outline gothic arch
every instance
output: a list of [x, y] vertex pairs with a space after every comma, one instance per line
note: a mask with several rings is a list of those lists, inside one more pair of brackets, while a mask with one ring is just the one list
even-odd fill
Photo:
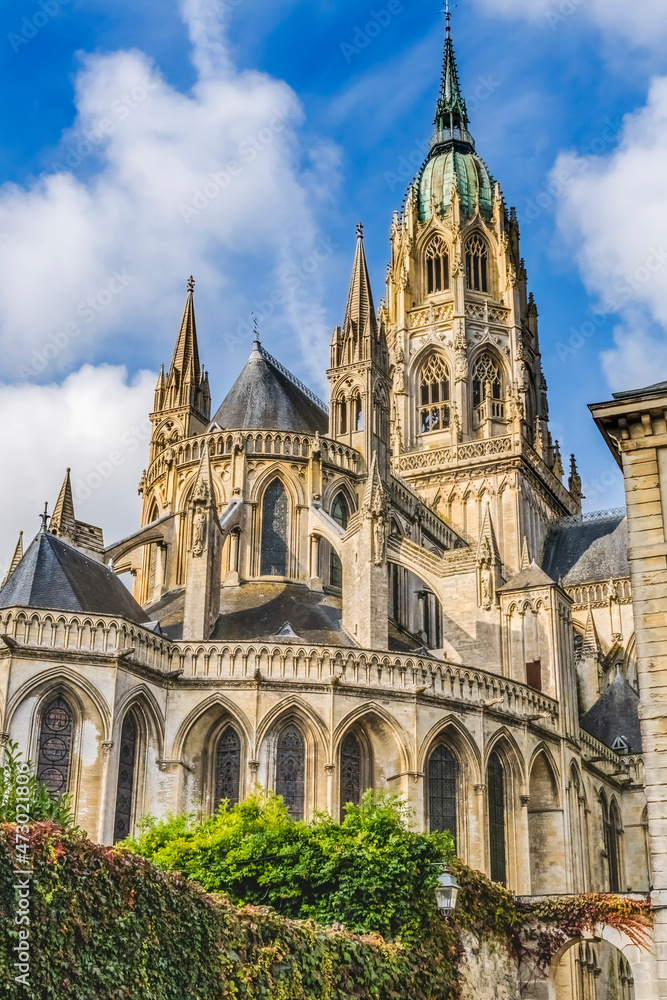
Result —
[[557, 771], [546, 748], [542, 745], [533, 757], [529, 773], [528, 825], [531, 889], [532, 895], [542, 895], [549, 892], [566, 891], [567, 886], [563, 877], [565, 865], [563, 813], [560, 804]]
[[322, 506], [329, 513], [333, 503], [339, 493], [343, 493], [348, 504], [351, 517], [358, 509], [359, 503], [357, 495], [354, 489], [346, 479], [340, 476], [337, 476], [324, 487], [322, 499]]
[[97, 689], [88, 679], [65, 666], [59, 666], [24, 682], [13, 695], [7, 706], [6, 725], [10, 732], [15, 715], [27, 698], [36, 693], [37, 697], [36, 711], [58, 688], [71, 695], [74, 702], [73, 706], [80, 714], [80, 720], [85, 716], [85, 697], [89, 698], [97, 712], [101, 727], [101, 741], [109, 741], [112, 713], [105, 699]]
[[433, 748], [439, 739], [445, 739], [454, 746], [463, 764], [470, 768], [472, 784], [482, 784], [481, 752], [477, 744], [469, 731], [459, 719], [454, 716], [450, 715], [434, 725], [424, 739], [420, 747], [417, 763], [417, 771], [424, 771], [426, 762]]
[[523, 791], [526, 784], [526, 772], [524, 759], [520, 749], [512, 733], [505, 726], [501, 726], [493, 735], [487, 744], [484, 756], [484, 766], [486, 770], [491, 753], [495, 751], [506, 760], [512, 771], [514, 777]]
[[250, 746], [252, 742], [252, 726], [246, 715], [236, 704], [219, 692], [216, 692], [192, 709], [180, 725], [172, 745], [171, 756], [174, 760], [183, 758], [186, 741], [193, 728], [209, 710], [217, 708], [221, 709], [229, 715], [239, 727], [243, 738]]
[[462, 254], [466, 286], [467, 290], [491, 295], [495, 294], [495, 267], [493, 266], [494, 250], [488, 235], [477, 222], [473, 224], [466, 233], [463, 241]]
[[256, 742], [258, 749], [274, 731], [281, 726], [283, 720], [290, 716], [299, 720], [314, 744], [324, 752], [328, 744], [328, 732], [326, 724], [320, 716], [299, 696], [293, 695], [286, 698], [269, 710], [259, 723], [257, 730]]
[[527, 774], [531, 775], [537, 758], [540, 754], [544, 756], [553, 776], [555, 789], [559, 807], [561, 804], [561, 794], [560, 771], [552, 750], [550, 746], [544, 741], [540, 741], [537, 746], [533, 748], [527, 768]]
[[[352, 726], [356, 724], [364, 725], [374, 750], [375, 763], [379, 766], [382, 762], [389, 766], [391, 761], [390, 750], [393, 745], [399, 770], [395, 773], [413, 770], [412, 758], [407, 737], [401, 726], [393, 716], [378, 704], [367, 702], [350, 711], [338, 725], [333, 733], [333, 747], [338, 751], [343, 734]], [[373, 732], [373, 719], [380, 722], [379, 732]]]
[[287, 456], [285, 460], [278, 460], [271, 462], [269, 466], [259, 471], [257, 477], [250, 487], [249, 501], [257, 504], [261, 507], [266, 490], [270, 486], [274, 479], [279, 479], [286, 492], [291, 510], [295, 510], [299, 506], [307, 505], [305, 488], [291, 471], [288, 464], [291, 460], [291, 456]]
[[127, 712], [134, 709], [144, 728], [146, 740], [154, 739], [158, 755], [162, 756], [163, 752], [165, 731], [165, 721], [162, 711], [149, 687], [144, 684], [140, 684], [124, 694], [115, 707], [112, 739], [116, 742], [120, 724], [122, 719]]

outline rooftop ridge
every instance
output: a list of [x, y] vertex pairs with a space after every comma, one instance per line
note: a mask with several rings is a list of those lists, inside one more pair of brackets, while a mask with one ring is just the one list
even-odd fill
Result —
[[261, 343], [257, 342], [262, 357], [286, 377], [302, 392], [325, 413], [329, 413], [329, 406], [325, 403], [312, 391], [266, 350]]
[[554, 526], [582, 523], [586, 522], [604, 520], [610, 520], [619, 517], [626, 517], [626, 507], [619, 507], [598, 511], [587, 512], [580, 515], [567, 516], [559, 519], [554, 522]]

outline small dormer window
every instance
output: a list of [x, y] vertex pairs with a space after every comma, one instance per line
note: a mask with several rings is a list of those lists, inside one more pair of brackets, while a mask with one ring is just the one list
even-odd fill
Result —
[[466, 245], [466, 283], [468, 289], [479, 292], [488, 293], [488, 247], [486, 243], [479, 235], [475, 234], [468, 241]]
[[446, 241], [439, 235], [435, 235], [428, 245], [426, 252], [427, 294], [433, 294], [447, 290], [450, 286], [449, 267], [449, 253]]

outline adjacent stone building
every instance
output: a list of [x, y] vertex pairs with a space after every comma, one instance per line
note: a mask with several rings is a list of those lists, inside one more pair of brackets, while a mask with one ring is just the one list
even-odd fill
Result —
[[[386, 299], [376, 311], [359, 226], [348, 303], [331, 343], [328, 408], [256, 340], [244, 369], [214, 415], [207, 375], [200, 362], [192, 279], [171, 365], [157, 379], [148, 466], [141, 479], [142, 525], [132, 536], [105, 548], [100, 530], [76, 520], [68, 473], [55, 509], [25, 553], [20, 542], [0, 595], [0, 731], [20, 744], [53, 790], [71, 792], [78, 824], [107, 844], [132, 833], [142, 815], [197, 809], [210, 815], [223, 799], [236, 803], [259, 784], [282, 794], [295, 818], [326, 808], [336, 818], [369, 787], [400, 792], [411, 802], [419, 828], [452, 831], [463, 859], [523, 895], [612, 890], [647, 893], [663, 862], [662, 779], [653, 748], [648, 814], [642, 741], [660, 740], [661, 709], [638, 716], [638, 676], [651, 639], [635, 640], [632, 594], [665, 568], [653, 546], [663, 544], [656, 459], [620, 446], [647, 488], [645, 529], [620, 510], [581, 515], [581, 480], [572, 455], [566, 480], [558, 442], [552, 439], [535, 301], [529, 292], [517, 218], [474, 146], [448, 26], [432, 148], [392, 222]], [[594, 943], [572, 963], [558, 995], [592, 998], [591, 982], [613, 982], [619, 998], [658, 996], [650, 965], [613, 949], [601, 980]], [[641, 621], [661, 629], [661, 585], [656, 576], [658, 604], [647, 591]], [[133, 597], [117, 577], [132, 573]]]

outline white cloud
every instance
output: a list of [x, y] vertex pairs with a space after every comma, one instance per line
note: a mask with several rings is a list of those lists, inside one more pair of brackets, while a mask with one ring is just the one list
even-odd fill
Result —
[[[304, 114], [294, 93], [285, 83], [258, 72], [237, 72], [231, 63], [224, 39], [223, 6], [213, 0], [184, 0], [184, 14], [192, 42], [198, 80], [187, 96], [172, 88], [144, 53], [134, 50], [86, 56], [76, 81], [76, 119], [45, 173], [23, 185], [7, 184], [0, 188], [0, 343], [4, 359], [3, 380], [57, 377], [81, 361], [102, 357], [110, 342], [131, 346], [136, 333], [162, 340], [175, 335], [187, 275], [196, 275], [200, 300], [218, 324], [217, 334], [233, 330], [252, 307], [237, 274], [253, 258], [260, 261], [252, 293], [261, 299], [282, 284], [280, 274], [307, 259], [319, 237], [313, 210], [323, 190], [335, 187], [336, 162], [328, 146], [321, 148], [310, 136], [305, 150], [299, 133]], [[328, 335], [316, 288], [323, 275], [314, 275], [306, 287], [290, 281], [277, 314], [279, 331], [300, 341], [316, 368], [325, 356]]]
[[609, 315], [619, 314], [624, 322], [614, 333], [616, 348], [603, 354], [603, 365], [613, 388], [651, 383], [667, 377], [667, 350], [664, 333], [667, 328], [667, 188], [662, 180], [667, 174], [667, 77], [653, 79], [646, 106], [625, 119], [618, 146], [606, 157], [583, 157], [570, 153], [561, 156], [554, 167], [553, 178], [571, 177], [568, 183], [560, 184], [563, 192], [558, 207], [558, 226], [578, 265], [587, 288]]
[[39, 528], [39, 514], [46, 500], [52, 510], [67, 469], [70, 465], [77, 518], [104, 527], [106, 543], [112, 543], [138, 527], [141, 509], [136, 486], [147, 462], [149, 431], [147, 415], [152, 406], [156, 373], [143, 371], [130, 380], [124, 367], [86, 365], [59, 384], [40, 386], [27, 384], [0, 387], [0, 452], [3, 456], [2, 485], [2, 518], [0, 522], [0, 581], [5, 574], [20, 530], [24, 530], [24, 543], [29, 544]]
[[637, 0], [630, 8], [625, 0], [477, 0], [478, 5], [489, 13], [515, 17], [524, 17], [532, 22], [544, 25], [547, 29], [555, 30], [574, 16], [585, 17], [609, 35], [620, 35], [626, 40], [635, 44], [660, 50], [667, 36], [667, 10], [663, 0]]

